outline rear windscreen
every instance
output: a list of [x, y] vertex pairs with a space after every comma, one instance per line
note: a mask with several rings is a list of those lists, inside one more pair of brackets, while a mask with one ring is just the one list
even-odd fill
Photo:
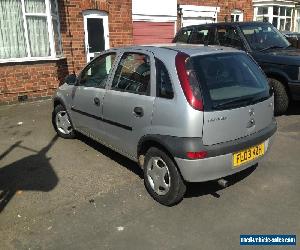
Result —
[[202, 90], [205, 103], [209, 105], [211, 109], [221, 109], [230, 108], [248, 105], [270, 97], [269, 90], [269, 86], [266, 77], [258, 66], [248, 55], [241, 53], [225, 53], [223, 54], [216, 54], [205, 56], [196, 56], [191, 58], [189, 63], [193, 70], [196, 74]]

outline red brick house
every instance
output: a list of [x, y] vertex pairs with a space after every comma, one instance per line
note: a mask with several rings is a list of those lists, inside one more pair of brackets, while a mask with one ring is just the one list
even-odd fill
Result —
[[[131, 12], [132, 6], [131, 0], [31, 0], [7, 0], [0, 2], [0, 104], [6, 104], [26, 100], [33, 100], [51, 96], [62, 79], [70, 72], [78, 72], [94, 55], [95, 49], [100, 51], [112, 47], [132, 44], [132, 16]], [[87, 48], [88, 41], [98, 48]], [[97, 39], [99, 44], [94, 44]], [[97, 26], [101, 27], [98, 31]]]
[[68, 74], [74, 72], [78, 73], [81, 68], [99, 52], [110, 47], [144, 43], [170, 42], [176, 31], [180, 26], [198, 23], [229, 21], [253, 20], [253, 13], [252, 0], [243, 0], [239, 1], [227, 0], [222, 1], [212, 0], [153, 0], [149, 1], [143, 0], [6, 0], [0, 2], [0, 104], [6, 104], [26, 100], [34, 100], [48, 97], [52, 95], [61, 80]]

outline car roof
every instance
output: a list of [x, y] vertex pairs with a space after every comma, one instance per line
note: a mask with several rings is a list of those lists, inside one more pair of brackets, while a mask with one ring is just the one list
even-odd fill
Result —
[[260, 25], [271, 25], [271, 24], [267, 22], [255, 21], [250, 21], [248, 22], [225, 22], [211, 23], [195, 25], [187, 26], [182, 28], [182, 30], [205, 26], [206, 27], [224, 26], [249, 26], [253, 25], [254, 26], [259, 24]]
[[162, 53], [175, 52], [182, 52], [188, 54], [189, 56], [204, 55], [210, 54], [219, 53], [238, 52], [243, 53], [242, 51], [229, 47], [220, 46], [216, 45], [191, 44], [172, 43], [169, 43], [167, 44], [156, 44], [144, 45], [134, 46], [122, 48], [120, 49], [129, 50], [127, 49], [132, 50], [132, 49], [139, 50], [145, 50], [153, 53], [158, 55]]

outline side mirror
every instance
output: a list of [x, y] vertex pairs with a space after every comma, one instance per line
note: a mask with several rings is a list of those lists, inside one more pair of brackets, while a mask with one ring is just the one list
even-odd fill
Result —
[[64, 82], [68, 84], [69, 85], [75, 85], [77, 80], [77, 78], [76, 74], [71, 74], [67, 76], [64, 80]]

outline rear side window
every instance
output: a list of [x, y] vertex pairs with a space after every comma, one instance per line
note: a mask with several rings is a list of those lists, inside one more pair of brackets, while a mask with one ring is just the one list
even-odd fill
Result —
[[268, 83], [266, 78], [254, 61], [247, 55], [240, 53], [224, 53], [222, 54], [217, 54], [205, 56], [198, 56], [190, 58], [193, 70], [196, 74], [201, 86], [202, 90], [204, 89], [205, 93], [205, 106], [207, 102], [212, 109], [219, 109], [232, 107], [236, 107], [240, 105], [249, 105], [254, 102], [270, 97]]
[[115, 74], [112, 84], [112, 89], [116, 90], [129, 92], [138, 94], [147, 95], [150, 93], [150, 58], [148, 55], [137, 53], [124, 53], [120, 61]]
[[157, 97], [165, 98], [168, 99], [172, 99], [174, 96], [174, 94], [171, 81], [169, 75], [169, 74], [163, 62], [160, 60], [156, 58], [155, 60], [156, 68], [156, 79], [157, 93]]
[[192, 31], [190, 30], [183, 30], [177, 35], [176, 40], [175, 42], [180, 43], [188, 43], [190, 35], [191, 35]]
[[243, 43], [236, 28], [230, 27], [218, 27], [217, 32], [218, 43], [223, 46], [234, 47], [239, 49], [243, 49], [244, 48]]
[[193, 32], [190, 37], [189, 42], [189, 43], [194, 44], [213, 44], [214, 40], [213, 29], [206, 27], [200, 27], [202, 26], [195, 28]]

